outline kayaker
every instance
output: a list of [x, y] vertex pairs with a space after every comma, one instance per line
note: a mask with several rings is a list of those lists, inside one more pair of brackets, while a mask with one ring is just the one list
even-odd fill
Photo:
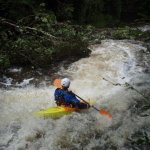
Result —
[[90, 106], [86, 104], [80, 102], [80, 100], [76, 98], [75, 94], [71, 91], [68, 90], [70, 85], [70, 79], [66, 78], [65, 78], [61, 80], [61, 84], [62, 88], [58, 88], [56, 89], [54, 94], [56, 103], [59, 106], [64, 105], [66, 106], [78, 108], [87, 108]]

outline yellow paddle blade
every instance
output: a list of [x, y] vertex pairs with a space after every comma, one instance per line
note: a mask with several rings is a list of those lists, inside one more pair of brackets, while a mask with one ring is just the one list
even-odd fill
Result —
[[55, 79], [53, 83], [54, 86], [58, 88], [62, 88], [61, 84], [61, 80], [59, 79]]
[[104, 109], [102, 107], [99, 111], [101, 115], [104, 115], [110, 118], [111, 119], [112, 119], [112, 115]]

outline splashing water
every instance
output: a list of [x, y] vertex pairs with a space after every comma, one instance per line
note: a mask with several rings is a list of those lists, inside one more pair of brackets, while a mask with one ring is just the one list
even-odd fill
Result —
[[[50, 118], [48, 119], [37, 118], [32, 115], [33, 112], [42, 109], [55, 105], [53, 94], [55, 89], [53, 86], [36, 88], [32, 86], [28, 86], [22, 89], [16, 88], [9, 90], [0, 90], [0, 121], [0, 149], [13, 150], [27, 149], [28, 150], [44, 150], [48, 149], [57, 150], [61, 149], [70, 150], [82, 149], [86, 150], [97, 149], [128, 149], [130, 141], [129, 141], [134, 133], [143, 127], [150, 125], [150, 120], [149, 116], [145, 117], [141, 117], [139, 114], [134, 108], [139, 101], [147, 102], [143, 96], [148, 97], [150, 89], [150, 74], [149, 61], [150, 55], [147, 49], [139, 42], [122, 40], [123, 41], [111, 40], [105, 40], [99, 45], [91, 46], [92, 52], [89, 58], [84, 58], [70, 65], [67, 70], [61, 67], [56, 75], [71, 77], [72, 83], [70, 89], [85, 99], [92, 99], [96, 100], [95, 106], [107, 109], [113, 116], [112, 120], [100, 115], [98, 112], [91, 108], [91, 110], [85, 113], [74, 113], [56, 120]], [[125, 86], [125, 83], [129, 83], [143, 95]], [[114, 83], [119, 83], [117, 87]]]

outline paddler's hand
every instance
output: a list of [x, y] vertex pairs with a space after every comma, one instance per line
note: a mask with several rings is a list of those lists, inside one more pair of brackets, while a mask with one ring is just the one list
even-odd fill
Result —
[[86, 108], [90, 108], [92, 106], [89, 104], [87, 104], [88, 107]]

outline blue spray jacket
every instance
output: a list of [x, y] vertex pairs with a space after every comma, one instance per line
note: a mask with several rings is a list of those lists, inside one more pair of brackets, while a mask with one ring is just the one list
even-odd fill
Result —
[[72, 92], [66, 91], [62, 89], [56, 88], [58, 89], [56, 89], [54, 94], [55, 98], [56, 101], [63, 100], [67, 103], [75, 103], [73, 104], [78, 105], [80, 102]]

